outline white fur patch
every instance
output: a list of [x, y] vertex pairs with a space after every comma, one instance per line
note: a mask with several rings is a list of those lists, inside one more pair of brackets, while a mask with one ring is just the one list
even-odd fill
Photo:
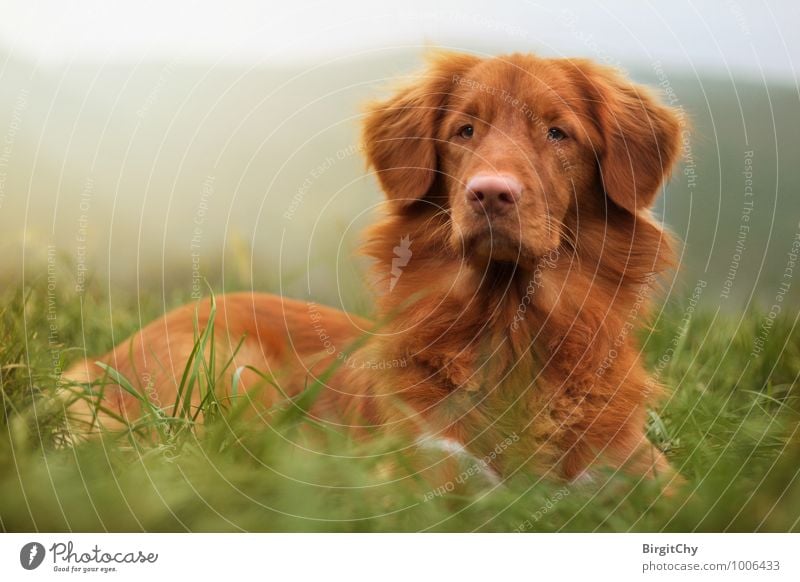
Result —
[[578, 487], [582, 487], [591, 485], [595, 482], [595, 478], [593, 474], [587, 470], [585, 470], [579, 474], [573, 479], [571, 480], [570, 485]]
[[481, 475], [485, 478], [493, 485], [499, 485], [502, 481], [500, 475], [474, 455], [468, 451], [464, 445], [458, 441], [454, 439], [442, 437], [422, 436], [417, 439], [416, 443], [420, 448], [445, 452], [455, 457], [468, 465], [474, 465], [479, 467]]

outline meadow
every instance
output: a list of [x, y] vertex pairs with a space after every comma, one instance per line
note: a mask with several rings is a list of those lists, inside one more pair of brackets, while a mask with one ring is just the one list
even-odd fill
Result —
[[[63, 445], [62, 410], [54, 397], [60, 371], [77, 356], [79, 346], [99, 354], [168, 306], [190, 299], [178, 293], [115, 291], [112, 310], [107, 289], [91, 284], [80, 297], [65, 286], [49, 285], [45, 275], [4, 291], [0, 311], [0, 384], [3, 412], [0, 418], [0, 531], [492, 531], [800, 531], [800, 402], [797, 383], [800, 370], [800, 332], [791, 316], [700, 310], [674, 301], [665, 306], [641, 337], [648, 366], [672, 393], [649, 415], [649, 437], [665, 452], [687, 482], [677, 493], [665, 498], [657, 484], [634, 480], [620, 473], [600, 474], [591, 484], [573, 485], [549, 481], [527, 474], [511, 474], [498, 483], [471, 477], [467, 487], [433, 489], [410, 468], [417, 451], [411, 444], [380, 435], [359, 442], [310, 420], [304, 413], [319, 387], [312, 384], [293, 406], [262, 411], [261, 419], [242, 414], [243, 405], [210, 398], [205, 401], [206, 423], [200, 427], [193, 415], [153, 409], [145, 421], [148, 431], [133, 425], [127, 433], [107, 435], [71, 446]], [[386, 463], [409, 470], [386, 472]], [[212, 334], [200, 334], [198, 342], [213, 341]], [[189, 366], [190, 374], [202, 374], [202, 366]], [[754, 338], [764, 338], [754, 350]]]

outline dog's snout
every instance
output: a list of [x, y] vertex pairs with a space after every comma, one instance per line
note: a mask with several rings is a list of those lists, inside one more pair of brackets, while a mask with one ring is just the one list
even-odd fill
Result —
[[518, 180], [509, 175], [480, 175], [472, 178], [468, 181], [466, 195], [468, 203], [473, 210], [478, 213], [492, 215], [501, 215], [515, 208], [522, 191], [522, 187]]

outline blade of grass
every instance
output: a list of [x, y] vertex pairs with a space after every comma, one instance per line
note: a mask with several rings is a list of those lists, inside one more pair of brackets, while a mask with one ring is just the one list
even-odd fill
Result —
[[103, 369], [114, 382], [127, 392], [132, 395], [141, 403], [143, 408], [153, 417], [155, 427], [162, 439], [166, 438], [163, 423], [164, 416], [163, 411], [154, 406], [152, 402], [143, 394], [134, 388], [126, 377], [115, 369], [102, 362], [96, 362], [97, 365]]

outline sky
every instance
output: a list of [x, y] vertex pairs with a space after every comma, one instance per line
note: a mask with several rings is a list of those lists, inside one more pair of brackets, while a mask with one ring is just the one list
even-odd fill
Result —
[[83, 61], [107, 62], [175, 58], [197, 62], [297, 63], [386, 49], [430, 45], [472, 50], [493, 46], [555, 55], [586, 56], [614, 63], [638, 64], [657, 61], [702, 70], [713, 70], [794, 82], [800, 59], [800, 3], [796, 0], [686, 1], [615, 0], [602, 2], [569, 0], [550, 2], [518, 0], [406, 0], [387, 2], [356, 0], [275, 2], [247, 0], [157, 0], [116, 1], [104, 0], [46, 0], [38, 1], [0, 0], [0, 52], [45, 63]]

